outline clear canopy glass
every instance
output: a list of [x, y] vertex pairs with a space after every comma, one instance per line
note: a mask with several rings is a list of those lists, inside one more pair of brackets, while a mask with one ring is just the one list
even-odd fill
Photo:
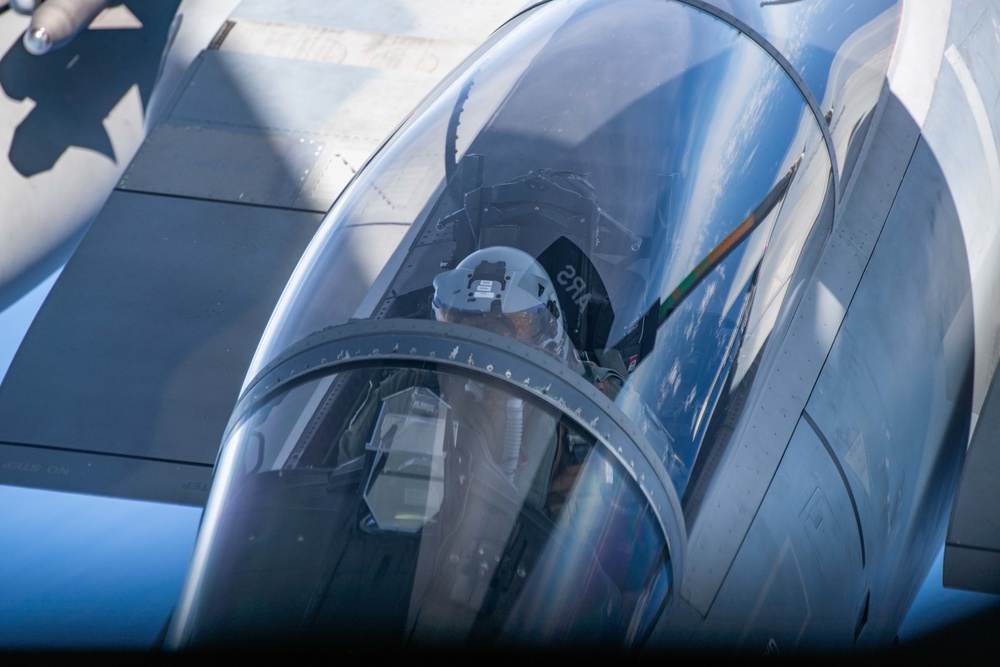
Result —
[[[661, 0], [628, 0], [624, 2], [550, 2], [524, 15], [499, 34], [414, 114], [336, 204], [296, 272], [271, 321], [250, 373], [251, 378], [286, 348], [311, 333], [356, 318], [432, 318], [433, 279], [479, 248], [505, 246], [527, 252], [542, 264], [557, 291], [566, 327], [579, 353], [601, 351], [618, 358], [629, 377], [621, 402], [655, 437], [682, 493], [720, 392], [763, 278], [769, 303], [792, 273], [787, 254], [768, 276], [765, 249], [776, 244], [794, 260], [826, 201], [831, 174], [830, 160], [818, 123], [789, 77], [763, 49], [733, 27], [686, 4]], [[669, 302], [670, 318], [649, 317]]]
[[449, 370], [381, 364], [308, 380], [267, 400], [234, 430], [230, 440], [224, 504], [214, 514], [213, 544], [199, 589], [194, 644], [267, 641], [315, 642], [446, 645], [485, 641], [502, 645], [549, 643], [616, 645], [635, 643], [649, 631], [670, 590], [669, 550], [648, 499], [619, 460], [571, 420], [530, 393], [478, 375]]
[[[293, 276], [268, 326], [248, 378], [243, 412], [230, 428], [220, 465], [177, 631], [229, 637], [259, 626], [253, 596], [276, 587], [296, 603], [287, 616], [296, 628], [357, 638], [361, 628], [388, 627], [392, 641], [578, 641], [628, 645], [640, 642], [671, 593], [671, 535], [684, 532], [680, 514], [663, 509], [659, 497], [683, 499], [713, 443], [723, 442], [796, 279], [809, 269], [808, 239], [824, 235], [832, 215], [832, 162], [818, 119], [788, 75], [759, 45], [732, 26], [687, 4], [663, 0], [551, 1], [515, 18], [433, 93], [361, 172], [334, 206]], [[263, 377], [310, 345], [311, 337], [357, 320], [380, 323], [434, 319], [446, 297], [434, 291], [469, 257], [465, 279], [447, 298], [466, 298], [499, 323], [509, 284], [528, 291], [558, 324], [573, 353], [541, 361], [524, 386], [438, 367], [424, 359], [408, 362], [405, 344], [371, 354], [365, 370], [339, 370], [280, 392], [256, 391]], [[590, 399], [626, 436], [610, 438], [566, 403], [553, 402], [548, 391], [569, 378], [586, 378]], [[299, 530], [313, 549], [277, 555], [259, 546], [261, 534], [291, 536]], [[530, 357], [530, 343], [504, 337], [495, 326], [483, 344]], [[475, 321], [440, 325], [474, 338]], [[541, 269], [511, 269], [525, 253]]]

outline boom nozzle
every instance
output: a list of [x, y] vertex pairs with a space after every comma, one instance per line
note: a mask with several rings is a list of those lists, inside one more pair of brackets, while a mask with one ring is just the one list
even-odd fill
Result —
[[[105, 8], [112, 4], [116, 4], [118, 0], [48, 0], [34, 5], [30, 24], [24, 35], [23, 42], [27, 51], [34, 55], [42, 55], [50, 51], [65, 46], [90, 24]], [[32, 3], [21, 3], [27, 6]]]
[[43, 55], [52, 49], [52, 42], [45, 27], [36, 27], [27, 29], [24, 35], [23, 42], [26, 50], [33, 55]]

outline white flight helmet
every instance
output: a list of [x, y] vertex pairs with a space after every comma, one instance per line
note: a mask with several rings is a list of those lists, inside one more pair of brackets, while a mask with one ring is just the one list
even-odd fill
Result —
[[569, 364], [575, 364], [575, 356], [571, 354], [572, 345], [566, 335], [557, 297], [550, 278], [540, 264], [527, 253], [513, 247], [495, 246], [472, 252], [453, 270], [442, 272], [435, 277], [433, 307], [437, 320], [472, 326], [504, 335], [541, 349]]

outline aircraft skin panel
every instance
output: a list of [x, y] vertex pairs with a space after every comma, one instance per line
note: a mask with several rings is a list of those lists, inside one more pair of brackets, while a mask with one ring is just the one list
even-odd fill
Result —
[[[982, 141], [984, 124], [976, 119], [979, 94], [972, 76], [953, 65], [955, 47], [948, 46], [933, 98], [928, 105], [922, 140], [918, 142], [875, 248], [808, 405], [808, 414], [836, 453], [857, 502], [872, 586], [866, 633], [855, 638], [861, 644], [899, 624], [919, 586], [919, 578], [902, 575], [915, 561], [930, 564], [940, 537], [915, 524], [915, 517], [941, 516], [954, 486], [970, 428], [969, 414], [980, 404], [973, 394], [973, 305], [978, 316], [976, 342], [975, 373], [978, 383], [992, 375], [996, 355], [989, 346], [996, 324], [995, 303], [976, 296], [976, 290], [990, 290], [992, 284], [977, 267], [996, 266], [997, 256], [991, 242], [976, 243], [970, 239], [986, 232], [984, 220], [996, 220], [997, 212], [989, 194], [994, 188], [978, 180], [991, 177], [996, 152], [993, 140]], [[954, 31], [949, 39], [962, 43], [964, 51], [978, 52]], [[967, 550], [953, 562], [984, 558]], [[980, 507], [990, 506], [988, 499], [980, 498]], [[969, 196], [977, 188], [984, 196]]]
[[[1000, 495], [996, 472], [1000, 469], [1000, 393], [998, 376], [989, 374], [996, 365], [998, 336], [997, 319], [976, 317], [976, 379], [973, 403], [975, 425], [953, 506], [945, 544], [943, 582], [946, 587], [1000, 594], [1000, 535], [995, 518]], [[967, 92], [970, 80], [979, 86], [978, 95], [972, 98], [961, 122], [977, 129], [977, 134], [955, 145], [943, 140], [933, 144], [955, 172], [970, 164], [987, 163], [986, 177], [953, 179], [954, 187], [974, 196], [960, 201], [968, 206], [966, 240], [973, 279], [975, 312], [995, 307], [1000, 301], [997, 284], [996, 192], [1000, 184], [996, 139], [998, 131], [996, 113], [999, 82], [989, 63], [996, 58], [996, 47], [991, 33], [997, 22], [998, 10], [993, 4], [979, 3], [985, 7], [977, 23], [960, 25], [965, 38], [946, 54], [948, 66], [955, 80], [951, 87]], [[949, 120], [942, 117], [938, 130], [942, 135]]]
[[0, 441], [212, 465], [221, 432], [237, 395], [241, 378], [267, 317], [288, 275], [319, 222], [319, 214], [118, 191], [114, 192], [52, 290], [12, 364], [0, 392]]
[[243, 52], [308, 61], [330, 62], [347, 65], [359, 65], [433, 74], [442, 62], [458, 62], [479, 43], [471, 40], [439, 39], [415, 36], [366, 32], [362, 31], [268, 22], [240, 18], [229, 22], [224, 38], [216, 48], [230, 52]]
[[474, 46], [482, 42], [489, 33], [522, 8], [533, 3], [528, 0], [492, 0], [488, 2], [461, 0], [369, 0], [361, 4], [351, 0], [326, 0], [318, 3], [312, 0], [242, 0], [231, 16], [236, 21], [245, 19], [307, 25], [336, 29], [444, 40], [470, 41]]
[[966, 461], [954, 503], [946, 540], [944, 556], [944, 585], [952, 588], [1000, 594], [1000, 530], [996, 521], [996, 509], [1000, 504], [1000, 486], [995, 481], [1000, 466], [1000, 376], [995, 375], [967, 452]]
[[[862, 166], [838, 212], [833, 235], [818, 264], [818, 270], [784, 336], [784, 354], [770, 370], [767, 396], [741, 427], [745, 444], [720, 465], [726, 484], [756, 490], [733, 505], [718, 488], [710, 491], [690, 527], [690, 549], [703, 557], [691, 557], [681, 595], [702, 614], [708, 614], [715, 594], [759, 508], [785, 447], [776, 444], [808, 401], [808, 414], [835, 451], [856, 500], [868, 559], [884, 564], [869, 573], [872, 584], [869, 631], [856, 638], [862, 642], [899, 623], [920, 582], [898, 575], [908, 567], [895, 557], [930, 563], [940, 535], [923, 534], [903, 518], [940, 513], [957, 478], [970, 425], [963, 411], [976, 409], [972, 379], [991, 378], [996, 358], [989, 345], [996, 323], [995, 307], [975, 293], [992, 289], [982, 274], [999, 263], [991, 243], [965, 245], [986, 222], [998, 218], [986, 184], [980, 184], [981, 197], [950, 194], [951, 182], [959, 193], [990, 173], [990, 146], [979, 148], [983, 124], [975, 119], [976, 99], [943, 57], [925, 52], [919, 59], [895, 61], [889, 85], [897, 92], [880, 107]], [[962, 32], [937, 37], [948, 22], [932, 22], [934, 9], [922, 16], [907, 4], [901, 43], [913, 44], [922, 36], [945, 52], [952, 40], [966, 42]], [[936, 90], [918, 83], [927, 67], [943, 67]], [[973, 375], [973, 306], [976, 326], [987, 330], [978, 334]], [[925, 376], [909, 376], [918, 369], [937, 369]], [[910, 359], [926, 360], [930, 365], [911, 366]], [[936, 136], [950, 137], [937, 151]], [[851, 365], [865, 359], [872, 367]], [[968, 132], [955, 133], [956, 123]], [[984, 34], [966, 25], [970, 34]]]
[[156, 160], [136, 160], [123, 176], [119, 188], [325, 212], [350, 178], [408, 110], [415, 106], [437, 78], [426, 74], [314, 62], [298, 63], [291, 70], [283, 58], [208, 50], [193, 64], [187, 87], [171, 107], [169, 121], [156, 125], [138, 152], [169, 156], [176, 169], [164, 171]]
[[200, 506], [204, 504], [212, 479], [212, 467], [208, 465], [161, 461], [135, 457], [115, 456], [63, 449], [0, 443], [0, 484], [43, 489], [57, 489], [64, 492], [118, 497], [180, 505]]
[[[867, 581], [854, 573], [864, 569], [864, 558], [850, 498], [837, 465], [817, 433], [802, 419], [793, 434], [770, 489], [706, 619], [707, 627], [742, 627], [742, 632], [731, 635], [729, 648], [750, 653], [781, 652], [804, 646], [815, 647], [844, 645], [853, 642], [860, 630], [856, 623], [867, 593]], [[834, 591], [829, 588], [828, 581], [842, 582]]]
[[[714, 503], [707, 499], [689, 521], [689, 548], [702, 556], [690, 558], [680, 595], [701, 614], [707, 614], [768, 489], [781, 458], [830, 351], [894, 200], [892, 194], [899, 188], [920, 135], [907, 110], [895, 97], [885, 96], [874, 114], [875, 120], [865, 157], [837, 212], [831, 234], [824, 247], [812, 279], [806, 283], [798, 309], [784, 326], [781, 345], [773, 345], [760, 364], [770, 374], [765, 382], [759, 382], [750, 397], [744, 419], [737, 424], [733, 440], [743, 445], [726, 454], [715, 478], [749, 491], [734, 504], [723, 496]], [[911, 94], [910, 104], [930, 104], [919, 96], [933, 91], [919, 89]], [[706, 499], [721, 491], [708, 489]]]
[[[330, 198], [303, 196], [304, 179], [314, 170], [322, 155], [325, 142], [306, 136], [262, 134], [228, 130], [212, 126], [182, 126], [159, 124], [150, 134], [141, 151], [171, 161], [175, 168], [165, 173], [158, 160], [145, 160], [134, 163], [124, 176], [119, 186], [120, 190], [142, 192], [245, 204], [256, 204], [323, 213], [330, 203]], [[275, 160], [275, 152], [282, 157]]]
[[[867, 583], [853, 574], [863, 568], [863, 553], [849, 495], [837, 466], [824, 444], [805, 419], [801, 421], [795, 430], [775, 474], [771, 487], [707, 615], [692, 614], [681, 605], [668, 607], [654, 638], [680, 647], [701, 645], [708, 636], [714, 637], [713, 646], [723, 651], [736, 651], [759, 655], [769, 651], [786, 652], [805, 645], [811, 648], [852, 644], [858, 631], [857, 620], [865, 602]], [[828, 586], [828, 581], [844, 582], [833, 591]], [[777, 628], [774, 619], [786, 619]]]
[[[170, 123], [177, 124], [190, 122], [207, 123], [277, 132], [295, 130], [337, 136], [358, 136], [372, 143], [381, 142], [406, 113], [392, 114], [401, 109], [412, 109], [440, 76], [402, 70], [312, 61], [295, 61], [295, 67], [290, 69], [288, 59], [272, 56], [207, 49], [193, 68], [189, 85], [171, 110]], [[373, 114], [373, 102], [380, 99], [385, 111]], [[231, 101], [235, 97], [246, 102], [235, 106]]]
[[[919, 585], [919, 579], [909, 581], [904, 574], [914, 561], [930, 566], [943, 534], [918, 530], [913, 522], [945, 505], [957, 479], [969, 433], [973, 359], [971, 310], [967, 306], [971, 288], [960, 220], [935, 158], [925, 142], [921, 141], [833, 346], [807, 406], [808, 413], [829, 442], [847, 476], [860, 514], [872, 591], [870, 621], [873, 627], [896, 627]], [[949, 333], [960, 332], [949, 345]]]
[[[972, 287], [969, 306], [976, 312], [975, 329], [976, 370], [974, 380], [973, 413], [978, 414], [1000, 355], [1000, 323], [997, 318], [978, 314], [995, 314], [1000, 298], [1000, 236], [995, 222], [1000, 214], [1000, 157], [998, 153], [997, 99], [1000, 94], [1000, 87], [993, 73], [982, 70], [982, 59], [1000, 59], [1000, 46], [996, 43], [993, 32], [999, 10], [994, 9], [984, 14], [980, 23], [965, 36], [957, 35], [955, 42], [946, 49], [938, 84], [935, 109], [928, 118], [924, 132], [927, 143], [940, 163], [961, 219]], [[958, 134], [952, 130], [956, 124], [966, 130]]]

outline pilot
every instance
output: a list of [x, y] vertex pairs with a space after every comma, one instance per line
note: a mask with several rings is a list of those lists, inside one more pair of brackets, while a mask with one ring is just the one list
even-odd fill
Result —
[[[579, 372], [583, 372], [567, 335], [552, 282], [537, 261], [525, 252], [514, 248], [498, 246], [472, 252], [454, 269], [439, 273], [434, 280], [433, 311], [437, 320], [469, 326], [512, 338], [548, 353]], [[368, 398], [354, 417], [340, 441], [339, 463], [343, 463], [361, 454], [380, 401]], [[471, 419], [478, 420], [487, 413], [498, 414], [503, 410], [490, 411], [487, 405], [495, 391], [470, 380], [461, 392], [451, 388], [449, 402], [460, 403], [475, 400], [481, 404]], [[374, 392], [374, 398], [380, 399], [417, 384], [426, 384], [433, 373], [400, 372], [388, 376]], [[428, 387], [439, 393], [444, 387]], [[492, 430], [481, 424], [479, 430]]]
[[[612, 398], [620, 384], [620, 374], [578, 359], [573, 343], [568, 337], [554, 286], [544, 268], [529, 254], [513, 247], [495, 246], [472, 252], [453, 269], [439, 273], [434, 279], [433, 313], [438, 321], [470, 326], [514, 339], [548, 354], [592, 381]], [[481, 437], [497, 464], [503, 467], [510, 454], [502, 451], [510, 439], [510, 410], [522, 410], [519, 461], [509, 465], [509, 480], [528, 495], [528, 503], [543, 505], [545, 489], [535, 475], [538, 468], [551, 469], [556, 451], [547, 440], [536, 442], [537, 434], [556, 433], [556, 419], [528, 405], [518, 407], [510, 401], [512, 394], [473, 380], [443, 377], [447, 386], [439, 386], [436, 374], [417, 371], [401, 371], [386, 378], [374, 392], [374, 398], [380, 399], [412, 386], [433, 383], [429, 388], [441, 395], [459, 418]], [[381, 401], [368, 397], [341, 438], [339, 460], [341, 464], [361, 454]]]
[[567, 331], [553, 284], [544, 268], [527, 253], [513, 247], [495, 246], [476, 251], [464, 259], [456, 269], [444, 272], [435, 277], [433, 307], [436, 320], [469, 325], [513, 338], [548, 353], [580, 373], [612, 400], [616, 397], [626, 373], [618, 355], [597, 353], [598, 358], [609, 360], [610, 368], [587, 361], [581, 362]]
[[[568, 336], [553, 284], [544, 268], [529, 254], [513, 247], [495, 246], [472, 252], [455, 269], [438, 274], [434, 280], [433, 310], [437, 321], [466, 325], [512, 338], [548, 354], [582, 374], [583, 367]], [[549, 474], [537, 475], [539, 470], [552, 470], [557, 450], [553, 439], [557, 433], [556, 418], [502, 392], [469, 379], [462, 390], [444, 388], [452, 407], [483, 441], [497, 463], [509, 472], [509, 479], [526, 498], [527, 504], [540, 508], [545, 505]], [[510, 446], [512, 422], [517, 435], [513, 436], [513, 453]], [[517, 415], [512, 421], [512, 409]]]
[[574, 368], [580, 366], [565, 328], [553, 284], [540, 264], [528, 254], [516, 248], [496, 246], [479, 250], [466, 257], [455, 269], [438, 274], [434, 280], [433, 310], [437, 321], [468, 325], [509, 337], [545, 352]]

